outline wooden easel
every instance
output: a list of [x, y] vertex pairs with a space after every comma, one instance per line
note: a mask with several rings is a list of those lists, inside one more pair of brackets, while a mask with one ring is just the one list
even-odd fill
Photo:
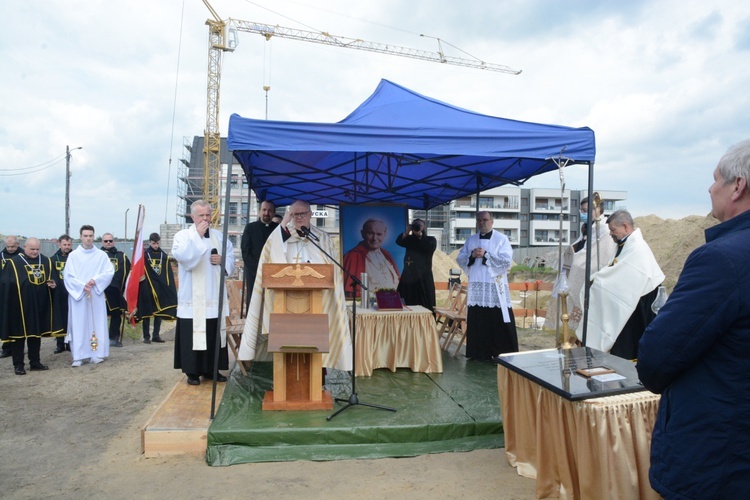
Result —
[[270, 317], [268, 351], [273, 353], [273, 390], [266, 392], [262, 405], [262, 410], [302, 410], [333, 409], [333, 400], [330, 392], [322, 389], [322, 357], [329, 349], [328, 315], [323, 312], [323, 290], [335, 288], [333, 265], [301, 263], [297, 264], [263, 264], [263, 287], [274, 291], [273, 312]]

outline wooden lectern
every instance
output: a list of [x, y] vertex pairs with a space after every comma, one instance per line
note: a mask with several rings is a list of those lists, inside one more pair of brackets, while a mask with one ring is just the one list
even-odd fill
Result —
[[301, 263], [297, 264], [263, 264], [262, 287], [274, 290], [273, 312], [269, 321], [268, 351], [273, 353], [273, 391], [266, 391], [261, 410], [302, 410], [333, 409], [333, 400], [330, 392], [322, 390], [322, 357], [329, 349], [328, 315], [323, 313], [323, 290], [334, 288], [334, 270], [332, 264], [318, 264]]

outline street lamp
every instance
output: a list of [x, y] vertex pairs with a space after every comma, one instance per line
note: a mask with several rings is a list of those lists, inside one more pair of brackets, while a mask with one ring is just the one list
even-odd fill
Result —
[[65, 202], [65, 234], [70, 235], [69, 229], [70, 225], [70, 165], [71, 151], [82, 149], [82, 147], [78, 147], [71, 149], [66, 144], [66, 179]]
[[127, 223], [128, 221], [127, 216], [129, 211], [129, 207], [125, 212], [125, 233], [124, 240], [127, 241]]

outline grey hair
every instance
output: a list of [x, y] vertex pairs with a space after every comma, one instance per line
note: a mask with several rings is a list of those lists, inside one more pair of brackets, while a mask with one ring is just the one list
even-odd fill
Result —
[[718, 170], [725, 182], [726, 183], [732, 182], [738, 178], [744, 178], [750, 185], [750, 140], [745, 140], [732, 146], [718, 162]]
[[210, 210], [210, 204], [204, 200], [200, 199], [193, 202], [190, 207], [191, 215], [195, 213], [195, 210], [199, 207], [208, 207]]
[[304, 204], [306, 207], [307, 211], [311, 211], [311, 206], [309, 202], [302, 200], [298, 199], [293, 202], [292, 205], [295, 204]]
[[617, 210], [610, 215], [607, 219], [607, 224], [613, 224], [617, 226], [621, 226], [626, 223], [632, 227], [635, 227], [634, 222], [632, 216], [628, 211], [624, 210]]

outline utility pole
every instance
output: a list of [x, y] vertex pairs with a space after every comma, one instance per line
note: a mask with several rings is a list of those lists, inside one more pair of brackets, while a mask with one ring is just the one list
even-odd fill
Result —
[[128, 220], [127, 215], [128, 217], [129, 207], [125, 212], [125, 234], [124, 239], [127, 240], [127, 224]]
[[72, 150], [66, 144], [66, 177], [65, 200], [65, 234], [70, 235], [69, 229], [70, 225], [70, 175], [71, 177], [70, 169], [70, 165], [71, 151], [82, 149], [82, 147], [77, 147]]

